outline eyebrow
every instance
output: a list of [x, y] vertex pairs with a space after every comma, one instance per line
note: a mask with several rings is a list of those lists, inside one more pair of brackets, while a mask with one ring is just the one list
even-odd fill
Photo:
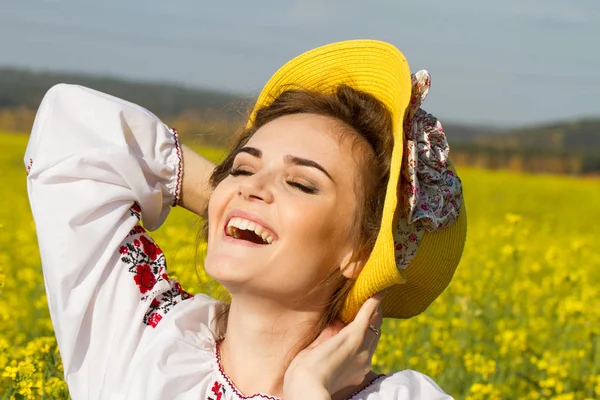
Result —
[[302, 166], [312, 167], [317, 169], [323, 172], [329, 179], [335, 183], [334, 179], [332, 177], [325, 168], [316, 162], [315, 161], [290, 155], [285, 155], [284, 159], [286, 163]]
[[[329, 179], [335, 183], [334, 179], [324, 167], [318, 163], [312, 160], [290, 155], [286, 155], [284, 158], [285, 163], [290, 164], [315, 168], [319, 170], [325, 174]], [[255, 157], [260, 158], [262, 157], [262, 151], [256, 148], [247, 146], [239, 149], [237, 153], [247, 153]]]
[[256, 148], [247, 146], [245, 147], [243, 147], [238, 150], [236, 155], [240, 153], [247, 153], [255, 157], [260, 158], [262, 157], [262, 151]]

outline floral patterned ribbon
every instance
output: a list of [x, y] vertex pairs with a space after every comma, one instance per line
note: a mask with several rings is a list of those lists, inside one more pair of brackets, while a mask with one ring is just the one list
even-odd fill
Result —
[[433, 116], [420, 108], [429, 91], [431, 81], [430, 74], [424, 69], [412, 75], [412, 94], [405, 122], [405, 152], [403, 170], [404, 209], [400, 216], [395, 234], [395, 249], [396, 262], [399, 269], [405, 269], [415, 256], [425, 230], [432, 232], [442, 229], [454, 223], [458, 217], [462, 202], [462, 185], [458, 176], [453, 172], [448, 158], [449, 146], [441, 123]]

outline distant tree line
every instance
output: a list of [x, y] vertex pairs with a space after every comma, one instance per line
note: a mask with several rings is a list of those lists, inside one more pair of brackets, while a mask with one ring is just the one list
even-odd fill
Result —
[[452, 149], [451, 153], [454, 163], [465, 165], [473, 165], [488, 169], [508, 169], [518, 171], [569, 174], [584, 174], [600, 172], [600, 118], [594, 120], [590, 118], [501, 131], [491, 131], [486, 134], [474, 135], [468, 140], [459, 140], [465, 136], [460, 133], [456, 136], [457, 140], [453, 141], [455, 127], [449, 126], [446, 130]]
[[0, 68], [0, 130], [16, 132], [29, 132], [35, 116], [35, 112], [47, 90], [57, 83], [67, 83], [83, 85], [127, 100], [140, 105], [154, 113], [170, 126], [177, 128], [184, 139], [195, 140], [211, 146], [223, 146], [228, 145], [232, 135], [245, 121], [252, 102], [251, 97], [186, 87], [181, 85], [169, 84], [135, 82], [109, 77], [100, 77], [63, 73], [36, 72], [19, 69]]
[[[214, 147], [227, 147], [230, 143], [235, 132], [239, 131], [243, 125], [245, 118], [240, 117], [236, 118], [226, 118], [221, 115], [211, 115], [203, 116], [203, 111], [186, 110], [175, 116], [160, 117], [162, 121], [170, 127], [177, 129], [182, 140], [191, 141], [198, 145], [206, 145]], [[36, 112], [36, 109], [21, 106], [13, 108], [0, 108], [0, 132], [8, 132], [29, 133], [32, 127]]]
[[600, 153], [569, 152], [563, 151], [542, 151], [533, 148], [511, 149], [500, 149], [492, 147], [461, 145], [454, 145], [451, 150], [450, 155], [453, 163], [457, 165], [467, 165], [487, 169], [507, 169], [519, 172], [528, 172], [575, 175], [586, 174], [595, 174], [600, 172]]
[[140, 105], [163, 117], [169, 117], [177, 115], [187, 110], [195, 110], [212, 111], [230, 117], [237, 115], [240, 110], [244, 110], [252, 99], [245, 96], [236, 95], [214, 91], [185, 87], [181, 85], [169, 84], [133, 82], [121, 79], [62, 73], [34, 72], [27, 70], [0, 68], [0, 108], [13, 108], [18, 107], [37, 108], [44, 94], [49, 88], [58, 83], [67, 83], [83, 85], [121, 98]]
[[[55, 84], [62, 82], [84, 85], [142, 105], [157, 115], [168, 125], [177, 129], [183, 140], [192, 141], [196, 144], [223, 147], [229, 144], [234, 133], [242, 128], [254, 98], [170, 84], [133, 82], [121, 79], [71, 74], [62, 74], [0, 68], [0, 131], [29, 132], [35, 116], [35, 112], [45, 92]], [[451, 150], [452, 161], [458, 165], [471, 165], [493, 169], [499, 168], [521, 171], [569, 174], [600, 173], [600, 118], [589, 118], [545, 125], [506, 130], [460, 124], [444, 123]]]

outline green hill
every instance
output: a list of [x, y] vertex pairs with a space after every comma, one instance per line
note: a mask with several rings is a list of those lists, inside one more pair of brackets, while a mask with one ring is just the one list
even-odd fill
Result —
[[37, 108], [44, 94], [49, 88], [58, 83], [67, 83], [78, 84], [96, 89], [144, 106], [153, 112], [164, 117], [171, 117], [179, 114], [187, 110], [212, 111], [222, 113], [228, 116], [234, 116], [242, 108], [246, 107], [250, 100], [247, 97], [209, 90], [190, 88], [173, 84], [136, 82], [110, 77], [100, 77], [76, 74], [42, 72], [5, 68], [0, 68], [0, 108], [11, 108], [20, 107]]
[[[0, 130], [15, 131], [29, 131], [35, 111], [46, 91], [56, 83], [64, 82], [84, 85], [125, 99], [146, 107], [183, 134], [191, 137], [201, 134], [206, 145], [221, 146], [227, 144], [236, 127], [240, 126], [253, 99], [245, 96], [166, 83], [138, 82], [112, 77], [103, 77], [69, 73], [37, 72], [20, 69], [0, 68]], [[540, 172], [573, 173], [600, 172], [600, 118], [582, 119], [508, 129], [471, 125], [444, 121], [444, 126], [453, 154], [453, 158], [463, 164], [478, 165], [487, 168], [507, 168]]]

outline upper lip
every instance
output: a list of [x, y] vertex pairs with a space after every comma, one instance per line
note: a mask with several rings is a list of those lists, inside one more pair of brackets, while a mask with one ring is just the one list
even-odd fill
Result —
[[228, 223], [232, 218], [237, 217], [243, 218], [254, 222], [260, 225], [265, 228], [269, 231], [274, 235], [273, 239], [277, 241], [278, 237], [277, 234], [273, 228], [260, 217], [257, 214], [250, 212], [238, 209], [232, 209], [227, 215], [224, 228], [226, 232]]

